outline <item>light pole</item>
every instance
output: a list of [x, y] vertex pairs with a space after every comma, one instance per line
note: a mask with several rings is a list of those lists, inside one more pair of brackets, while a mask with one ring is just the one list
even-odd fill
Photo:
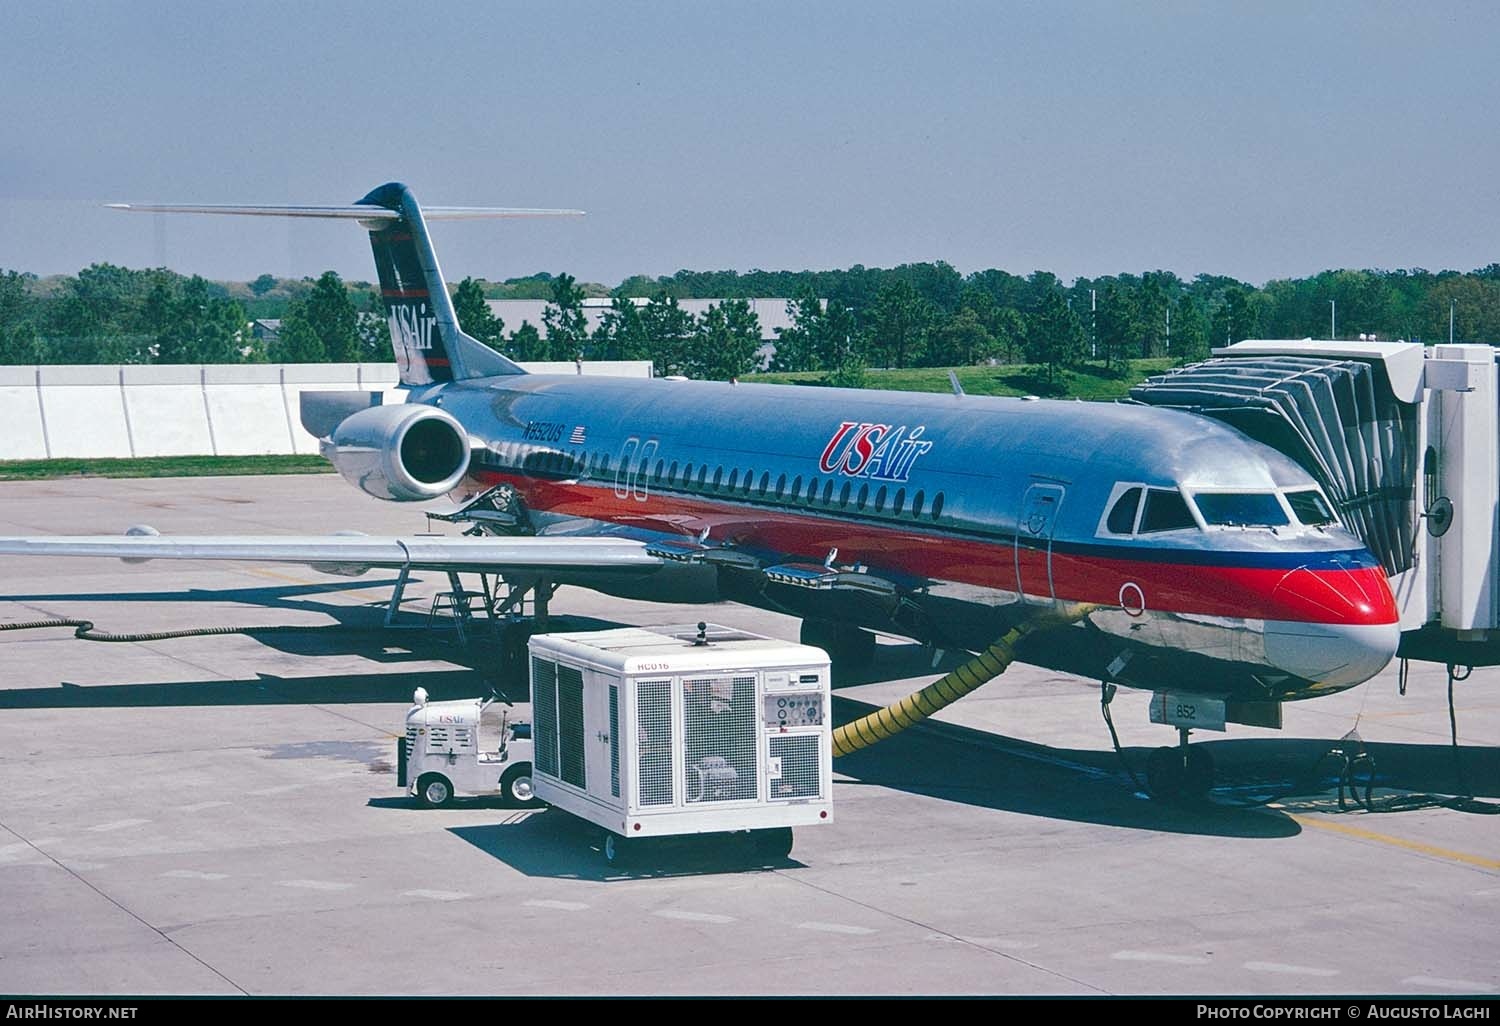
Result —
[[1330, 299], [1330, 340], [1336, 340], [1336, 301]]
[[1449, 336], [1449, 340], [1450, 346], [1454, 341], [1454, 329], [1455, 317], [1456, 299], [1450, 298], [1450, 313]]

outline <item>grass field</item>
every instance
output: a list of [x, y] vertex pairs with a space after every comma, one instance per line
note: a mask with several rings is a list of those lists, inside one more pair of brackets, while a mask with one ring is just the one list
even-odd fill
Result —
[[[1017, 396], [1035, 395], [1093, 400], [1111, 400], [1125, 397], [1130, 387], [1155, 374], [1162, 373], [1174, 365], [1170, 358], [1131, 360], [1128, 366], [1112, 373], [1092, 364], [1060, 372], [1054, 382], [1049, 384], [1045, 369], [1032, 365], [1012, 365], [953, 368], [966, 394]], [[872, 369], [866, 372], [865, 386], [869, 388], [933, 392], [951, 392], [947, 368], [912, 368], [888, 370]], [[744, 378], [748, 382], [818, 385], [824, 383], [825, 371], [756, 374]]]
[[332, 466], [318, 455], [267, 455], [263, 456], [184, 456], [129, 459], [69, 459], [0, 461], [0, 481], [29, 480], [86, 476], [117, 478], [332, 473]]

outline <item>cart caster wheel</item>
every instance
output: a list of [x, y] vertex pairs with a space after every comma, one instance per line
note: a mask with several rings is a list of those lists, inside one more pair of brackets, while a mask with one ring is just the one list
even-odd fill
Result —
[[426, 774], [418, 780], [416, 790], [417, 798], [422, 805], [428, 807], [444, 807], [451, 804], [454, 794], [451, 782], [445, 777], [439, 774]]
[[630, 840], [612, 832], [606, 832], [602, 839], [601, 848], [605, 861], [613, 867], [622, 868], [627, 865], [634, 846]]
[[756, 831], [754, 837], [754, 850], [757, 856], [768, 861], [780, 861], [788, 858], [793, 847], [793, 832], [791, 827]]
[[500, 791], [503, 801], [508, 805], [521, 808], [536, 808], [542, 806], [542, 802], [535, 797], [532, 776], [532, 767], [530, 763], [519, 763], [506, 770], [500, 781]]

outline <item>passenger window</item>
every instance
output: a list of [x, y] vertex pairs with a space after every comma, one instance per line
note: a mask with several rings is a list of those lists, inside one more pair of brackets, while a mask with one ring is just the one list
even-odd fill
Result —
[[851, 485], [849, 482], [845, 482], [840, 492], [839, 503], [840, 507], [847, 507], [850, 499]]
[[[789, 500], [795, 500], [800, 498], [801, 493], [802, 479], [800, 475], [795, 478], [789, 493]], [[780, 493], [780, 489], [778, 489], [778, 494]]]
[[935, 521], [940, 518], [944, 503], [944, 495], [940, 491], [934, 498], [931, 511], [931, 518]]
[[715, 470], [712, 482], [712, 487], [717, 490], [720, 486], [722, 478], [722, 466], [718, 466]]
[[893, 514], [898, 516], [902, 514], [904, 510], [905, 500], [905, 493], [904, 489], [899, 489], [895, 497], [893, 504]]
[[1108, 515], [1106, 526], [1110, 533], [1122, 535], [1132, 535], [1143, 489], [1139, 487], [1132, 487], [1120, 495]]
[[732, 469], [727, 486], [727, 490], [732, 492], [737, 490], [738, 482], [738, 469]]
[[[702, 464], [699, 468], [697, 483], [700, 489], [704, 487], [706, 478], [707, 470], [706, 464]], [[717, 484], [717, 476], [715, 479], [715, 484]]]
[[881, 486], [876, 493], [874, 508], [877, 513], [883, 512], [886, 500], [887, 490], [885, 486]]
[[822, 502], [825, 506], [831, 504], [834, 485], [833, 479], [829, 479], [825, 485], [822, 497]]
[[778, 500], [781, 499], [785, 492], [786, 478], [784, 474], [779, 475], [775, 492], [775, 496]]
[[865, 509], [866, 504], [869, 492], [868, 484], [863, 484], [859, 492], [857, 500], [857, 508], [861, 511]]
[[659, 460], [655, 467], [654, 478], [655, 482], [659, 484], [663, 481], [663, 474], [665, 467], [665, 460]]
[[764, 471], [761, 477], [758, 491], [761, 496], [765, 496], [769, 490], [769, 473]]
[[920, 489], [914, 497], [912, 507], [912, 513], [913, 517], [919, 517], [922, 515], [924, 506], [924, 492]]
[[668, 484], [675, 484], [677, 480], [677, 475], [679, 467], [678, 462], [674, 460], [668, 472]]
[[1197, 525], [1180, 493], [1174, 490], [1150, 489], [1147, 494], [1145, 507], [1139, 529], [1141, 534], [1195, 528]]

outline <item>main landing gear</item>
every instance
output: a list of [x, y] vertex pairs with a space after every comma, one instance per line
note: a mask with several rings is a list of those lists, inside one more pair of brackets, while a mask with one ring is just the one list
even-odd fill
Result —
[[1179, 745], [1156, 748], [1147, 760], [1147, 784], [1152, 797], [1160, 800], [1188, 802], [1203, 800], [1213, 785], [1214, 770], [1212, 757], [1207, 751], [1189, 744], [1190, 728], [1179, 726]]
[[800, 643], [821, 648], [829, 654], [835, 673], [857, 673], [869, 668], [874, 660], [876, 648], [876, 638], [874, 634], [859, 627], [839, 622], [804, 618], [800, 631]]

